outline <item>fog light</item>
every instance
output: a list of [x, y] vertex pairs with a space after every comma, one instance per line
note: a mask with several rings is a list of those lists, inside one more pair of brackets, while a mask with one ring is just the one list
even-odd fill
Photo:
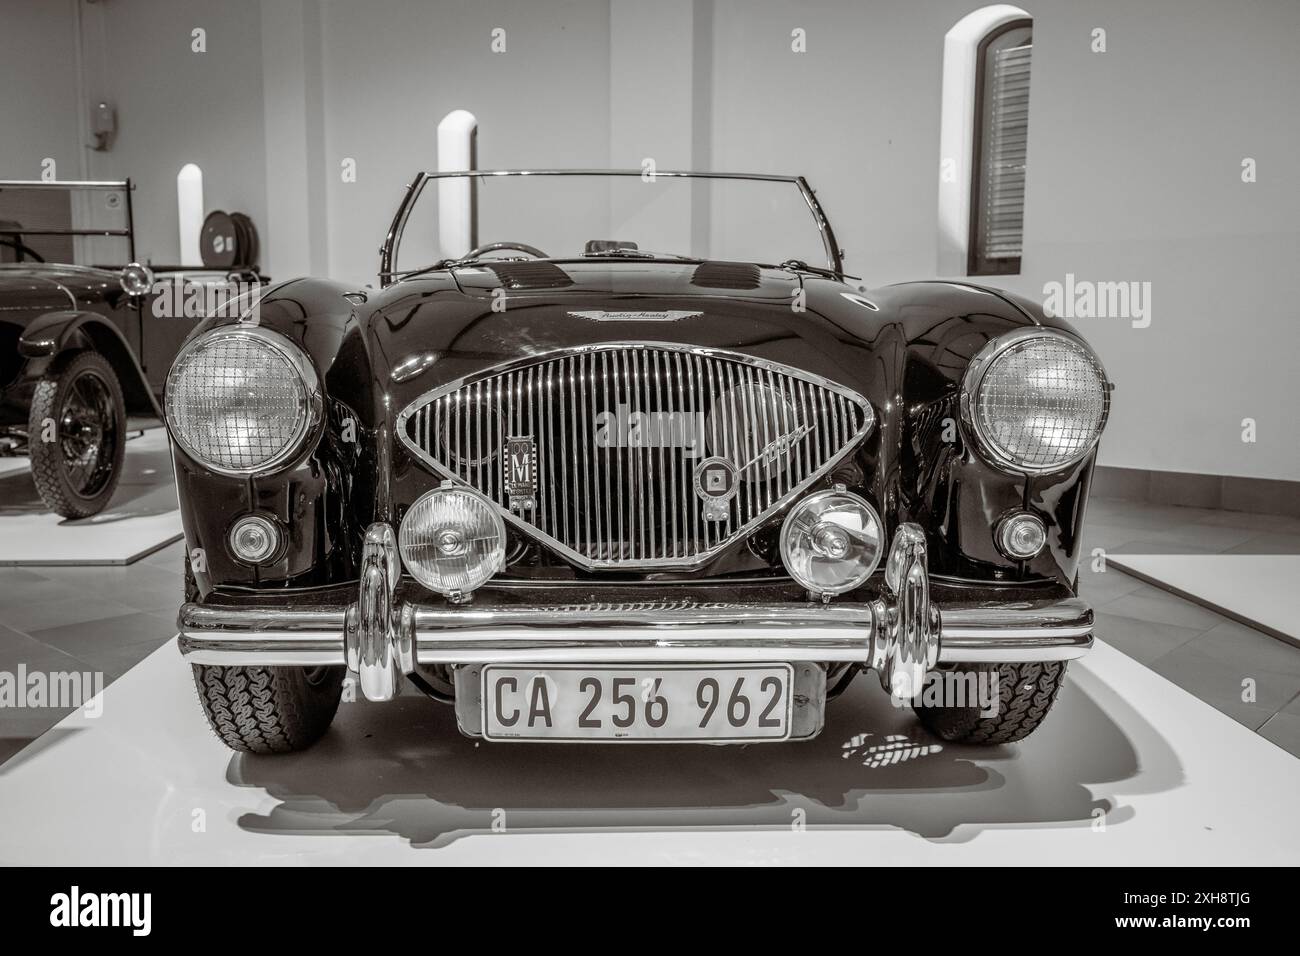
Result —
[[464, 488], [440, 487], [425, 494], [413, 504], [402, 521], [399, 534], [399, 547], [404, 566], [421, 584], [438, 593], [452, 597], [467, 595], [479, 587], [503, 568], [506, 533], [503, 519], [492, 503], [474, 491]]
[[239, 519], [232, 527], [229, 534], [229, 545], [234, 556], [241, 561], [252, 564], [259, 564], [268, 560], [279, 550], [280, 534], [274, 522], [262, 515], [250, 515]]
[[1003, 518], [997, 527], [996, 540], [1000, 549], [1007, 557], [1018, 560], [1025, 560], [1036, 556], [1046, 544], [1046, 530], [1044, 524], [1037, 516], [1026, 513], [1017, 513]]
[[838, 489], [816, 493], [798, 503], [786, 518], [782, 531], [780, 547], [783, 563], [793, 579], [814, 594], [825, 596], [843, 593], [861, 585], [875, 570], [883, 553], [884, 535], [882, 522], [871, 505], [858, 495]]

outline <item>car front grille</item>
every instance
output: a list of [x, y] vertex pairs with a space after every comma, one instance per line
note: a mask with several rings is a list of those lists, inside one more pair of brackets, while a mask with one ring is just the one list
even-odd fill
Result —
[[[695, 567], [750, 531], [833, 468], [870, 431], [875, 419], [869, 402], [853, 391], [798, 370], [734, 353], [670, 344], [619, 343], [574, 349], [525, 359], [437, 389], [417, 399], [399, 415], [397, 432], [402, 443], [436, 475], [472, 486], [495, 503], [508, 520], [579, 566], [598, 569]], [[509, 468], [522, 468], [534, 481], [511, 486]]]

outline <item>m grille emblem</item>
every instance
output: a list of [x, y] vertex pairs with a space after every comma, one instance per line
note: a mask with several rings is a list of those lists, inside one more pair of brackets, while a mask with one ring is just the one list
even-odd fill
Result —
[[533, 436], [507, 437], [506, 455], [504, 456], [505, 484], [510, 511], [531, 512], [536, 508], [537, 483], [537, 445]]

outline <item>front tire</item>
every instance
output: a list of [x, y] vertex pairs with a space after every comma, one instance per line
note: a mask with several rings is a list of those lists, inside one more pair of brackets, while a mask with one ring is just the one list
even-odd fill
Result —
[[973, 674], [980, 680], [995, 679], [998, 693], [996, 714], [986, 717], [979, 706], [947, 706], [959, 702], [943, 700], [940, 693], [933, 704], [924, 695], [913, 702], [913, 709], [927, 730], [946, 741], [967, 744], [996, 745], [1021, 741], [1041, 725], [1054, 703], [1066, 673], [1067, 662], [1045, 662], [1006, 663], [997, 665], [955, 664], [948, 673]]
[[32, 475], [41, 499], [50, 510], [68, 519], [86, 518], [102, 511], [111, 499], [120, 479], [125, 449], [126, 417], [121, 386], [110, 363], [99, 352], [79, 351], [60, 358], [49, 373], [37, 383], [30, 406], [28, 444]]
[[226, 746], [238, 752], [261, 754], [279, 754], [303, 750], [315, 743], [327, 730], [338, 708], [346, 671], [345, 667], [231, 666], [192, 665], [199, 697], [210, 726]]

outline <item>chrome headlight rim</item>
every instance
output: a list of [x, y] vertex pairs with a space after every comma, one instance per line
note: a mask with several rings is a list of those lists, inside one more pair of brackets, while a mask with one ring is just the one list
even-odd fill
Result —
[[[1057, 473], [1078, 464], [1094, 451], [1106, 427], [1110, 410], [1110, 392], [1113, 386], [1100, 359], [1092, 348], [1079, 337], [1058, 329], [1039, 327], [1028, 327], [996, 337], [984, 345], [971, 360], [961, 382], [959, 406], [961, 418], [982, 457], [1000, 470], [1017, 475], [1044, 475]], [[995, 361], [1009, 350], [1023, 346], [1035, 339], [1058, 340], [1082, 351], [1095, 364], [1100, 376], [1102, 391], [1102, 411], [1094, 435], [1081, 449], [1066, 459], [1044, 465], [1022, 462], [1003, 452], [996, 441], [986, 434], [976, 413], [977, 401], [985, 376]]]
[[[444, 482], [418, 496], [403, 514], [396, 533], [398, 551], [402, 566], [419, 585], [450, 600], [464, 600], [488, 583], [505, 569], [508, 538], [506, 525], [499, 508], [491, 499], [471, 486], [463, 483]], [[476, 500], [493, 527], [498, 541], [491, 560], [486, 567], [487, 572], [481, 582], [464, 591], [440, 586], [423, 576], [421, 564], [411, 553], [410, 535], [414, 532], [409, 520], [427, 501], [446, 494], [461, 494]]]
[[[324, 419], [324, 399], [318, 373], [307, 354], [286, 336], [260, 326], [248, 325], [233, 325], [216, 328], [197, 335], [182, 346], [169, 369], [163, 403], [164, 418], [169, 436], [196, 464], [213, 473], [231, 477], [248, 477], [264, 475], [281, 470], [296, 460], [309, 445]], [[305, 412], [300, 418], [292, 439], [274, 456], [253, 466], [232, 467], [211, 461], [200, 453], [186, 440], [173, 420], [170, 396], [175, 370], [186, 357], [219, 338], [252, 338], [278, 353], [298, 376], [305, 395]]]
[[151, 269], [146, 265], [136, 262], [130, 262], [119, 271], [119, 285], [127, 295], [136, 297], [148, 294], [155, 284], [155, 276]]
[[[840, 485], [830, 488], [825, 488], [797, 500], [785, 514], [779, 538], [778, 553], [782, 560], [782, 565], [795, 583], [822, 598], [837, 597], [863, 586], [880, 567], [886, 551], [885, 526], [878, 511], [866, 498]], [[811, 585], [791, 571], [785, 557], [790, 546], [790, 538], [794, 532], [794, 518], [796, 514], [820, 504], [830, 498], [847, 499], [869, 515], [880, 533], [881, 547], [870, 565], [863, 565], [854, 576], [832, 587]]]

